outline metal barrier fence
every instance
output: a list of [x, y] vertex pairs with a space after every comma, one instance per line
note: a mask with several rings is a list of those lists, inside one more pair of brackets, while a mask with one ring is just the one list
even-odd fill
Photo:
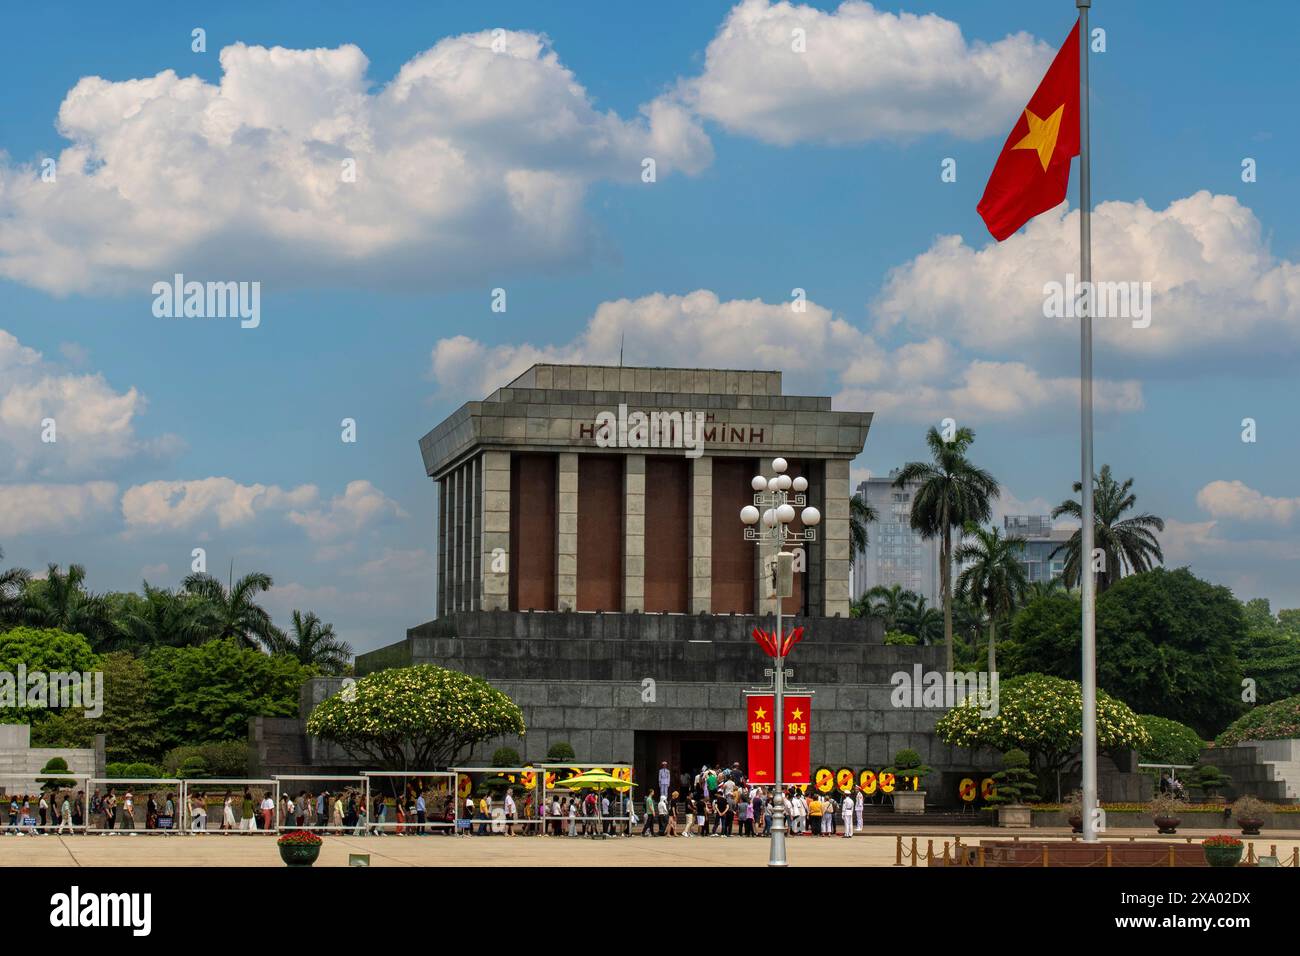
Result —
[[[181, 791], [179, 806], [182, 810], [183, 830], [194, 833], [233, 835], [238, 834], [274, 834], [276, 830], [265, 825], [264, 803], [269, 799], [275, 809], [281, 805], [280, 788], [275, 779], [239, 778], [194, 778], [180, 781]], [[212, 803], [209, 797], [211, 793], [219, 793], [219, 803]], [[214, 822], [210, 809], [217, 807]]]
[[[2, 830], [7, 833], [73, 832], [82, 830], [85, 822], [87, 784], [91, 778], [86, 775], [71, 773], [58, 774], [0, 775], [0, 812], [4, 819]], [[69, 803], [66, 823], [63, 803]]]
[[[305, 829], [337, 833], [350, 832], [360, 835], [368, 828], [369, 793], [368, 778], [363, 775], [278, 775], [274, 777], [278, 787], [277, 805], [272, 817], [272, 828], [280, 830]], [[357, 813], [357, 819], [347, 823], [352, 812]], [[293, 784], [308, 783], [307, 787], [295, 788]], [[287, 807], [281, 797], [287, 798]]]
[[380, 834], [392, 833], [396, 835], [425, 834], [440, 830], [450, 831], [456, 826], [455, 815], [457, 802], [456, 773], [452, 771], [367, 771], [363, 773], [366, 781], [366, 805], [369, 809], [367, 829]]
[[168, 778], [89, 778], [87, 782], [84, 831], [88, 833], [131, 832], [177, 832], [184, 828], [184, 811], [179, 799], [182, 781]]

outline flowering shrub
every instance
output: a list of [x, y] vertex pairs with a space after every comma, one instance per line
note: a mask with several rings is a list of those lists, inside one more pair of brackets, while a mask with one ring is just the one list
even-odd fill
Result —
[[[972, 748], [987, 746], [1004, 752], [1014, 749], [1025, 750], [1039, 770], [1061, 769], [1074, 759], [1073, 752], [1081, 743], [1082, 698], [1080, 685], [1076, 682], [1040, 674], [1027, 674], [1001, 682], [997, 716], [982, 718], [977, 701], [971, 700], [950, 710], [936, 724], [936, 734], [947, 744]], [[1097, 691], [1097, 741], [1099, 749], [1106, 752], [1150, 747], [1151, 739], [1131, 709], [1103, 692]]]
[[1255, 708], [1234, 722], [1216, 738], [1216, 745], [1222, 747], [1233, 746], [1245, 740], [1260, 740], [1300, 738], [1300, 695], [1288, 698]]
[[1145, 761], [1155, 763], [1192, 764], [1197, 763], [1203, 743], [1195, 730], [1179, 722], [1155, 715], [1144, 714], [1138, 716], [1138, 720], [1151, 739], [1151, 744], [1141, 750], [1141, 756]]
[[1203, 846], [1210, 847], [1233, 848], [1240, 848], [1243, 844], [1241, 840], [1235, 837], [1228, 835], [1216, 835], [1203, 840]]
[[336, 694], [318, 705], [307, 720], [307, 733], [339, 744], [353, 756], [393, 770], [413, 766], [436, 768], [454, 765], [475, 743], [505, 735], [524, 735], [525, 729], [522, 711], [510, 698], [484, 680], [430, 664], [374, 672], [360, 679], [345, 693]]
[[303, 830], [297, 830], [282, 834], [277, 840], [277, 844], [283, 846], [320, 846], [323, 842], [321, 837], [311, 832]]

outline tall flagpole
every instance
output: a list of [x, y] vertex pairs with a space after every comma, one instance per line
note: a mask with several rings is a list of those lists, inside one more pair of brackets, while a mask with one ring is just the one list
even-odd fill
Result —
[[1079, 193], [1080, 219], [1080, 282], [1084, 292], [1080, 304], [1081, 465], [1082, 478], [1081, 487], [1082, 523], [1079, 561], [1082, 596], [1082, 794], [1083, 840], [1088, 843], [1097, 841], [1097, 821], [1094, 811], [1097, 806], [1096, 667], [1095, 636], [1095, 581], [1092, 558], [1094, 546], [1092, 345], [1092, 293], [1091, 284], [1089, 94], [1089, 35], [1088, 18], [1091, 0], [1075, 0], [1079, 11], [1080, 99], [1080, 146]]

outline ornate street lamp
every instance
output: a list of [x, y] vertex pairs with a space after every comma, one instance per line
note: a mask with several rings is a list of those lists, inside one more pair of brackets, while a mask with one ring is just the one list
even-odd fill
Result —
[[[752, 479], [753, 504], [744, 506], [740, 512], [746, 540], [772, 546], [775, 552], [771, 567], [776, 601], [776, 619], [775, 638], [778, 647], [773, 672], [773, 707], [780, 731], [775, 742], [775, 784], [772, 796], [772, 824], [770, 836], [769, 866], [787, 866], [783, 768], [785, 661], [783, 626], [783, 598], [788, 596], [790, 575], [783, 573], [783, 565], [792, 565], [793, 555], [785, 551], [787, 545], [797, 547], [816, 540], [816, 527], [822, 518], [818, 509], [807, 504], [805, 493], [808, 487], [807, 478], [786, 475], [788, 465], [785, 459], [778, 457], [772, 461], [773, 477], [757, 476]], [[800, 508], [801, 531], [789, 528], [796, 515], [796, 508]]]

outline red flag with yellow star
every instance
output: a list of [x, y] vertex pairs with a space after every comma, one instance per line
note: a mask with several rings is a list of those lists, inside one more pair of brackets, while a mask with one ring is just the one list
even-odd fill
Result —
[[1059, 204], [1066, 198], [1071, 160], [1080, 150], [1079, 97], [1080, 93], [1079, 26], [1077, 21], [1007, 140], [999, 156], [977, 209], [994, 238], [1001, 241], [1013, 234], [1031, 218]]

